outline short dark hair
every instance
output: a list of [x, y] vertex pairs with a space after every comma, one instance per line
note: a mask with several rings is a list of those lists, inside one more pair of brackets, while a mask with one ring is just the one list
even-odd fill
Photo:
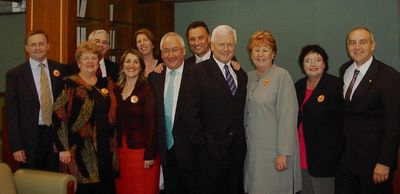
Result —
[[316, 44], [312, 45], [307, 45], [303, 47], [298, 58], [298, 64], [302, 72], [305, 74], [304, 67], [303, 65], [305, 56], [310, 53], [315, 53], [320, 55], [323, 59], [325, 66], [324, 72], [327, 72], [329, 68], [328, 61], [329, 58], [328, 55], [324, 49], [320, 46]]
[[205, 29], [209, 35], [210, 33], [208, 27], [203, 21], [195, 21], [190, 24], [189, 25], [187, 28], [186, 32], [186, 36], [188, 39], [188, 36], [189, 30], [194, 29], [200, 27], [206, 28]]
[[44, 31], [40, 30], [33, 30], [29, 32], [28, 32], [25, 37], [25, 44], [26, 46], [29, 37], [39, 34], [43, 34], [45, 36], [47, 43], [48, 41], [48, 36]]

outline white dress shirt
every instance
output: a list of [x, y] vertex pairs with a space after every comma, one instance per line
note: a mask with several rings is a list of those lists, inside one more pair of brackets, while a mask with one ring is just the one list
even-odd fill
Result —
[[196, 64], [209, 59], [211, 56], [211, 49], [209, 49], [208, 52], [201, 57], [199, 57], [199, 56], [195, 54], [195, 60]]
[[344, 81], [343, 90], [343, 97], [345, 97], [346, 92], [353, 78], [353, 76], [355, 69], [358, 69], [360, 72], [357, 77], [352, 89], [352, 91], [350, 97], [350, 101], [352, 98], [353, 94], [355, 90], [358, 86], [371, 65], [373, 59], [372, 55], [371, 58], [368, 60], [363, 64], [359, 66], [358, 67], [354, 61], [345, 71], [343, 81]]
[[[238, 87], [237, 76], [233, 69], [232, 68], [230, 64], [231, 62], [230, 60], [227, 64], [229, 68], [229, 71], [233, 78], [235, 83], [236, 87]], [[226, 79], [225, 70], [224, 65], [225, 67], [225, 64], [219, 61], [213, 56], [213, 57], [221, 71], [225, 79]]]

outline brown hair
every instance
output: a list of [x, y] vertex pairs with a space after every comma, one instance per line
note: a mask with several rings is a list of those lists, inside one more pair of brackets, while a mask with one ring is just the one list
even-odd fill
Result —
[[89, 41], [85, 41], [80, 43], [75, 53], [75, 60], [78, 62], [83, 53], [88, 52], [90, 52], [96, 54], [98, 56], [99, 60], [102, 58], [101, 49], [93, 42]]
[[124, 66], [124, 62], [128, 54], [132, 54], [138, 57], [141, 70], [140, 71], [138, 77], [137, 83], [143, 83], [147, 81], [147, 79], [145, 75], [145, 65], [143, 57], [141, 53], [136, 49], [129, 49], [131, 50], [126, 50], [122, 55], [120, 59], [119, 78], [118, 76], [117, 85], [120, 86], [122, 88], [124, 85], [126, 81], [126, 76], [124, 72], [123, 71]]
[[40, 30], [33, 30], [29, 32], [28, 32], [25, 37], [25, 44], [26, 46], [29, 37], [39, 34], [43, 34], [45, 36], [47, 43], [48, 41], [48, 36], [44, 31]]
[[153, 51], [153, 56], [156, 60], [158, 58], [159, 54], [159, 50], [157, 41], [154, 34], [149, 30], [145, 28], [140, 28], [142, 29], [137, 30], [134, 35], [133, 40], [133, 44], [135, 49], [138, 49], [136, 43], [138, 34], [144, 34], [151, 42], [154, 46]]

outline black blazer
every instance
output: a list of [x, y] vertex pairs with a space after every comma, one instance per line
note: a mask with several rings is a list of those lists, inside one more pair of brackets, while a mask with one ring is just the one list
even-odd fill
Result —
[[[396, 166], [397, 151], [400, 137], [399, 133], [400, 100], [400, 89], [399, 73], [393, 68], [379, 61], [374, 58], [371, 65], [358, 86], [353, 93], [352, 100], [344, 102], [345, 112], [344, 127], [346, 142], [346, 146], [342, 158], [342, 162], [356, 172], [361, 173], [372, 173], [377, 162], [390, 167], [392, 173]], [[341, 66], [339, 75], [343, 78], [345, 71], [354, 61], [349, 61]]]
[[234, 96], [232, 96], [228, 85], [223, 75], [214, 58], [210, 59], [197, 64], [191, 68], [190, 77], [188, 81], [188, 91], [185, 96], [186, 102], [184, 119], [190, 130], [190, 135], [191, 141], [195, 143], [201, 151], [208, 153], [209, 157], [217, 159], [231, 158], [233, 153], [235, 158], [241, 162], [243, 161], [246, 151], [245, 131], [243, 122], [245, 99], [246, 99], [247, 75], [242, 69], [235, 71], [237, 78], [238, 84], [236, 92]]
[[[40, 107], [40, 103], [31, 68], [29, 62], [26, 62], [8, 71], [6, 75], [6, 90], [5, 95], [6, 117], [6, 123], [9, 131], [9, 135], [11, 150], [13, 152], [20, 150], [25, 150], [29, 162], [34, 160], [38, 142], [38, 122]], [[63, 65], [51, 60], [48, 60], [49, 73], [54, 101], [57, 98], [62, 88], [62, 78], [61, 69]]]
[[[177, 163], [178, 167], [183, 168], [195, 168], [197, 160], [196, 157], [196, 153], [194, 150], [194, 146], [190, 142], [189, 135], [187, 131], [187, 128], [182, 121], [182, 117], [185, 113], [183, 109], [184, 104], [183, 101], [183, 95], [187, 92], [187, 88], [188, 70], [192, 64], [185, 61], [184, 64], [182, 77], [177, 102], [173, 127], [174, 148], [175, 150]], [[148, 79], [152, 85], [155, 91], [157, 112], [156, 114], [157, 126], [159, 138], [159, 146], [161, 161], [162, 165], [166, 165], [167, 152], [165, 131], [164, 96], [165, 77], [166, 71], [165, 67], [161, 73], [157, 73], [153, 72], [149, 74]]]
[[336, 169], [339, 163], [340, 157], [344, 147], [343, 118], [344, 114], [343, 105], [343, 95], [342, 91], [343, 85], [341, 80], [335, 76], [325, 73], [324, 73], [315, 89], [301, 110], [301, 106], [304, 100], [307, 86], [307, 77], [298, 80], [295, 85], [299, 107], [298, 120], [298, 128], [302, 121], [306, 151], [308, 172], [315, 177], [334, 177], [336, 174]]
[[[104, 59], [105, 63], [107, 75], [109, 77], [111, 77], [114, 82], [117, 81], [119, 74], [119, 65], [116, 63], [107, 59]], [[67, 76], [71, 75], [80, 71], [78, 66], [77, 63], [73, 63], [71, 64], [65, 65], [62, 70], [64, 75]]]

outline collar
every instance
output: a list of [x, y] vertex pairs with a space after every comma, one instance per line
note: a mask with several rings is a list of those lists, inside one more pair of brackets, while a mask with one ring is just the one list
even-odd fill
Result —
[[358, 69], [360, 72], [361, 73], [364, 75], [365, 75], [369, 68], [372, 63], [373, 59], [372, 55], [370, 58], [371, 59], [369, 59], [363, 64], [359, 66], [358, 67], [354, 61], [353, 63], [350, 67], [351, 72], [354, 72], [355, 69]]
[[48, 66], [48, 62], [46, 57], [43, 61], [37, 61], [31, 58], [29, 58], [29, 62], [32, 69], [35, 68], [39, 67], [39, 64], [44, 64], [47, 68]]
[[[184, 62], [182, 62], [182, 64], [176, 69], [175, 70], [177, 73], [182, 74], [183, 72]], [[173, 70], [167, 67], [166, 70], [166, 74], [168, 74]]]
[[199, 61], [204, 61], [209, 59], [211, 55], [211, 49], [208, 49], [208, 52], [206, 53], [201, 57], [196, 54], [195, 53], [196, 63]]

